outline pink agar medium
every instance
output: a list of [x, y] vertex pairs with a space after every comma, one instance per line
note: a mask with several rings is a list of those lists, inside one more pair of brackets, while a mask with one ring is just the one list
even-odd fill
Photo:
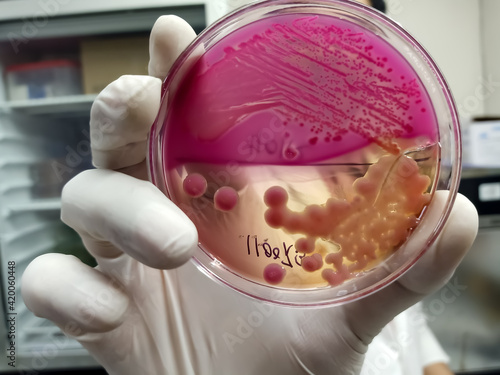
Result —
[[281, 15], [254, 22], [230, 34], [202, 56], [184, 79], [174, 97], [168, 121], [175, 125], [170, 128], [168, 151], [171, 166], [188, 162], [224, 163], [230, 160], [255, 164], [296, 165], [318, 162], [353, 151], [374, 143], [390, 153], [398, 153], [401, 147], [396, 140], [402, 138], [409, 139], [421, 136], [431, 141], [437, 141], [437, 121], [428, 95], [411, 67], [392, 46], [374, 34], [345, 20], [324, 16]]
[[[403, 244], [419, 222], [421, 214], [431, 199], [439, 157], [439, 138], [437, 121], [429, 95], [412, 67], [398, 51], [377, 35], [345, 19], [322, 15], [283, 14], [256, 21], [232, 32], [212, 46], [181, 76], [177, 77], [166, 94], [170, 108], [165, 113], [164, 157], [170, 196], [196, 223], [202, 248], [233, 272], [257, 283], [277, 285], [286, 288], [320, 288], [340, 284], [380, 264]], [[206, 190], [216, 193], [199, 195], [202, 178], [208, 182]]]

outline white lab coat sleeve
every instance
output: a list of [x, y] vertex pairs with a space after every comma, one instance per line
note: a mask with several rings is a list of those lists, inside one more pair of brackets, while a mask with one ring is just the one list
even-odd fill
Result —
[[367, 352], [361, 375], [422, 375], [425, 367], [432, 364], [439, 363], [448, 363], [449, 358], [446, 354], [427, 324], [425, 315], [420, 304], [416, 304], [396, 317], [389, 323], [373, 341]]
[[419, 332], [420, 338], [420, 350], [422, 363], [424, 367], [430, 365], [438, 363], [449, 363], [449, 356], [445, 352], [434, 334], [426, 323], [424, 322], [421, 327]]

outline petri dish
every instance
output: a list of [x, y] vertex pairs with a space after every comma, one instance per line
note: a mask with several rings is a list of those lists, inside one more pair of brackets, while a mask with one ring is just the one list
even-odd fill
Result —
[[[348, 302], [370, 294], [394, 281], [412, 266], [437, 237], [447, 218], [456, 196], [461, 166], [460, 126], [452, 95], [441, 72], [424, 48], [408, 33], [388, 17], [357, 2], [332, 0], [294, 1], [273, 0], [253, 3], [226, 16], [201, 33], [176, 61], [163, 84], [161, 108], [150, 132], [148, 158], [151, 181], [191, 218], [199, 231], [199, 247], [194, 259], [198, 266], [211, 277], [251, 297], [289, 306], [323, 306]], [[441, 189], [448, 192], [445, 206], [438, 209], [438, 214], [427, 215]]]

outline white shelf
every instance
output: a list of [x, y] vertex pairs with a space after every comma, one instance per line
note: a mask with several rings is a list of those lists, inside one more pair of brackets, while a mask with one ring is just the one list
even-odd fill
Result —
[[491, 176], [498, 176], [500, 173], [500, 166], [494, 167], [492, 166], [476, 165], [468, 163], [464, 163], [462, 166], [462, 178], [484, 177]]
[[[86, 1], [61, 1], [53, 6], [57, 8], [57, 16], [65, 16], [85, 14], [91, 14], [107, 12], [114, 12], [126, 10], [132, 10], [154, 8], [171, 8], [176, 7], [205, 5], [207, 0], [143, 0], [139, 2], [136, 0], [122, 0], [118, 2], [115, 0], [88, 0]], [[0, 4], [0, 19], [5, 21], [10, 20], [23, 19], [30, 15], [45, 10], [41, 6], [39, 0], [3, 0]]]
[[47, 98], [5, 102], [5, 108], [8, 110], [31, 115], [37, 115], [44, 114], [49, 115], [58, 114], [73, 114], [78, 115], [90, 113], [91, 106], [97, 95], [76, 95], [74, 96], [55, 97]]
[[[36, 35], [27, 39], [59, 38], [76, 37], [95, 35], [140, 32], [149, 33], [153, 25], [160, 16], [166, 14], [174, 14], [186, 20], [196, 29], [202, 29], [206, 26], [205, 5], [204, 1], [177, 1], [151, 0], [142, 2], [135, 0], [118, 1], [114, 0], [92, 0], [90, 1], [65, 1], [66, 5], [59, 7], [59, 11], [53, 16], [47, 24], [36, 29]], [[40, 0], [17, 0], [15, 1], [0, 1], [0, 42], [4, 42], [12, 50], [11, 40], [15, 34], [19, 38], [25, 35], [26, 19], [35, 22], [45, 14], [40, 6]], [[26, 46], [21, 42], [20, 49]]]
[[58, 198], [42, 199], [30, 201], [23, 203], [19, 203], [7, 206], [10, 212], [17, 212], [17, 213], [21, 212], [44, 211], [53, 211], [60, 210], [61, 206], [61, 201], [60, 197], [56, 197]]

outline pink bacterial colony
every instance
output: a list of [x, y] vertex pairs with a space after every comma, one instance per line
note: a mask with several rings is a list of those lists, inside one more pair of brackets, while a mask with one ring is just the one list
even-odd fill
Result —
[[[419, 222], [419, 217], [424, 207], [429, 203], [431, 196], [427, 191], [431, 181], [429, 177], [421, 174], [415, 160], [403, 155], [389, 155], [382, 158], [368, 169], [366, 175], [356, 180], [353, 186], [355, 194], [349, 201], [331, 198], [322, 205], [309, 205], [301, 212], [294, 212], [287, 208], [288, 194], [282, 187], [274, 186], [267, 190], [264, 197], [265, 204], [269, 207], [265, 214], [265, 220], [270, 227], [282, 229], [289, 233], [305, 235], [294, 244], [297, 250], [307, 255], [302, 260], [302, 268], [308, 272], [316, 272], [321, 270], [322, 278], [331, 285], [338, 285], [380, 261], [397, 249], [406, 239]], [[326, 253], [314, 245], [319, 238], [332, 242], [337, 245], [339, 251]], [[276, 284], [276, 265], [269, 265], [264, 270], [264, 279], [272, 284]]]
[[197, 173], [194, 173], [189, 175], [184, 179], [183, 184], [183, 188], [186, 194], [194, 198], [201, 197], [206, 191], [208, 185], [206, 179], [202, 175]]
[[[230, 211], [235, 208], [239, 200], [239, 196], [235, 189], [229, 186], [223, 186], [216, 191], [214, 197], [214, 207], [220, 211]], [[193, 198], [199, 198], [205, 194], [208, 186], [206, 179], [201, 174], [195, 173], [191, 173], [183, 180], [183, 191], [189, 196]]]

